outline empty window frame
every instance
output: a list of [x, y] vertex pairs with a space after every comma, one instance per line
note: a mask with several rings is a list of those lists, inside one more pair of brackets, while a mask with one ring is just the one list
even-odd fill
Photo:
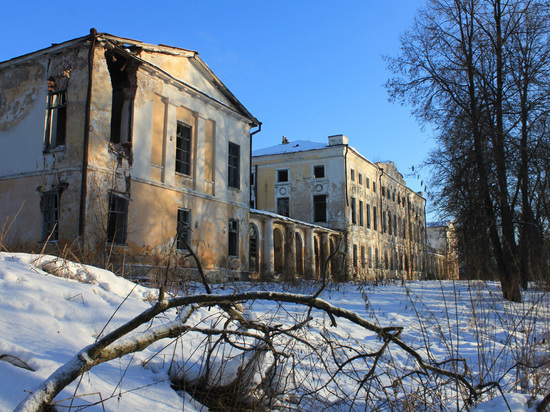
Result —
[[364, 212], [363, 201], [359, 201], [359, 224], [360, 226], [364, 226]]
[[228, 187], [236, 189], [240, 189], [240, 146], [234, 143], [229, 142], [228, 153]]
[[48, 103], [46, 127], [45, 138], [45, 150], [49, 150], [61, 146], [65, 145], [66, 137], [67, 102], [67, 90], [59, 90], [57, 91], [51, 91], [48, 95]]
[[351, 181], [355, 181], [355, 170], [353, 169], [350, 170]]
[[375, 231], [378, 230], [377, 225], [377, 207], [375, 206], [373, 206], [373, 228]]
[[276, 173], [277, 182], [288, 182], [289, 180], [289, 170], [287, 169], [280, 169], [282, 170], [277, 170]]
[[176, 152], [175, 171], [182, 174], [187, 175], [191, 175], [191, 161], [192, 139], [192, 128], [188, 125], [181, 122], [177, 122], [176, 139]]
[[356, 207], [356, 200], [353, 196], [351, 199], [351, 218], [352, 224], [357, 224]]
[[356, 244], [354, 244], [353, 247], [353, 267], [356, 268], [358, 267], [358, 248]]
[[112, 49], [106, 53], [106, 60], [111, 80], [112, 90], [111, 127], [110, 142], [116, 144], [124, 144], [132, 141], [133, 108], [137, 85], [137, 71], [140, 64], [131, 57], [123, 55]]
[[366, 260], [365, 247], [363, 244], [361, 247], [361, 266], [362, 268], [366, 268]]
[[316, 195], [313, 197], [314, 205], [314, 222], [327, 222], [327, 195]]
[[325, 176], [325, 166], [323, 165], [315, 165], [313, 168], [313, 177], [316, 178], [324, 178]]
[[41, 204], [42, 208], [42, 241], [53, 241], [58, 240], [59, 209], [60, 191], [50, 191], [42, 194]]
[[363, 175], [360, 173], [358, 173], [358, 181], [359, 185], [363, 185]]
[[237, 257], [239, 254], [239, 222], [234, 219], [229, 219], [228, 224], [228, 255], [230, 256]]
[[107, 240], [109, 243], [121, 245], [126, 244], [127, 228], [128, 200], [121, 196], [111, 193], [109, 197], [108, 223], [107, 228]]
[[277, 213], [283, 216], [285, 216], [289, 217], [290, 215], [290, 202], [288, 197], [280, 197], [278, 198], [277, 199]]
[[185, 250], [190, 243], [191, 221], [191, 211], [188, 209], [184, 209], [178, 208], [177, 213], [177, 249], [181, 250]]
[[366, 179], [366, 188], [370, 188], [370, 180], [367, 176]]

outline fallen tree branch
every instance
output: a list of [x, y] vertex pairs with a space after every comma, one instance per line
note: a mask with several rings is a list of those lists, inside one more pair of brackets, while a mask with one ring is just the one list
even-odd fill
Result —
[[[443, 369], [425, 362], [421, 355], [392, 332], [395, 328], [386, 328], [378, 326], [353, 312], [333, 305], [323, 300], [312, 296], [278, 292], [255, 291], [228, 295], [206, 294], [178, 297], [160, 301], [125, 324], [106, 335], [95, 343], [84, 348], [68, 362], [59, 368], [20, 403], [14, 411], [21, 412], [42, 411], [55, 397], [64, 388], [79, 376], [96, 365], [144, 349], [154, 342], [165, 338], [176, 337], [190, 328], [185, 322], [196, 305], [207, 306], [219, 305], [222, 309], [239, 302], [262, 300], [292, 303], [323, 311], [332, 316], [342, 318], [375, 333], [385, 341], [395, 344], [414, 358], [421, 369], [440, 375], [450, 377], [465, 386], [470, 391], [470, 398], [477, 398], [477, 391], [462, 375]], [[158, 315], [176, 307], [184, 307], [185, 313], [173, 322], [152, 329], [137, 336], [121, 339]], [[257, 334], [252, 336], [258, 338]]]

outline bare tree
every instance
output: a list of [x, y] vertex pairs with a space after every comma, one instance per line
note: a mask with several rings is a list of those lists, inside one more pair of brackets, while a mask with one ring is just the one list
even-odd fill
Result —
[[[485, 263], [481, 267], [494, 267], [501, 281], [504, 299], [521, 302], [520, 283], [525, 285], [533, 270], [541, 270], [542, 257], [534, 252], [535, 242], [540, 241], [547, 222], [541, 213], [535, 217], [536, 200], [540, 195], [540, 185], [531, 183], [531, 178], [544, 162], [538, 154], [548, 138], [544, 126], [548, 120], [547, 106], [541, 105], [549, 96], [547, 87], [548, 53], [548, 8], [541, 0], [429, 0], [426, 9], [420, 11], [413, 27], [402, 38], [401, 56], [388, 59], [390, 70], [401, 76], [388, 81], [387, 86], [391, 98], [413, 104], [415, 115], [422, 121], [435, 125], [440, 146], [426, 161], [435, 171], [439, 205], [449, 214], [455, 217], [465, 244], [486, 244]], [[520, 248], [516, 242], [520, 232]]]

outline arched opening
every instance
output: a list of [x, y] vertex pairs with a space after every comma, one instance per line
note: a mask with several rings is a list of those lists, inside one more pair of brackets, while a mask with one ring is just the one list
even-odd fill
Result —
[[328, 264], [328, 268], [327, 269], [329, 273], [333, 279], [336, 274], [336, 269], [338, 266], [337, 262], [338, 257], [334, 254], [335, 252], [335, 246], [334, 239], [330, 238], [329, 243], [329, 255], [332, 256], [332, 257]]
[[258, 228], [254, 223], [250, 223], [249, 234], [249, 272], [258, 272], [259, 267], [258, 262], [259, 264], [258, 253]]
[[315, 264], [315, 276], [318, 280], [319, 279], [321, 275], [321, 265], [320, 248], [319, 241], [318, 237], [314, 237], [314, 244]]
[[296, 258], [296, 272], [299, 276], [303, 276], [304, 274], [303, 253], [303, 241], [301, 236], [299, 232], [296, 232], [295, 235]]
[[273, 232], [274, 246], [274, 269], [276, 273], [284, 273], [284, 236], [282, 231], [278, 228], [274, 228]]

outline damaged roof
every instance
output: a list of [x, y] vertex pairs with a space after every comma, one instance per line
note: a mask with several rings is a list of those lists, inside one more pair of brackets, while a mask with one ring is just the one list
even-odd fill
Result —
[[[252, 127], [259, 126], [260, 122], [254, 117], [214, 73], [204, 61], [198, 56], [198, 52], [191, 50], [165, 45], [155, 45], [132, 39], [112, 35], [108, 33], [97, 33], [96, 29], [91, 29], [89, 35], [70, 40], [57, 44], [54, 43], [49, 47], [40, 50], [16, 57], [0, 63], [0, 68], [7, 67], [25, 60], [52, 53], [83, 43], [87, 43], [94, 37], [98, 41], [112, 44], [128, 56], [133, 58], [153, 69], [167, 76], [172, 80], [188, 88], [201, 95], [218, 103], [248, 119]], [[133, 51], [142, 50], [155, 53], [160, 53], [193, 59], [198, 65], [202, 73], [227, 100], [231, 105], [231, 107], [194, 86], [176, 77], [152, 63], [142, 59]]]

